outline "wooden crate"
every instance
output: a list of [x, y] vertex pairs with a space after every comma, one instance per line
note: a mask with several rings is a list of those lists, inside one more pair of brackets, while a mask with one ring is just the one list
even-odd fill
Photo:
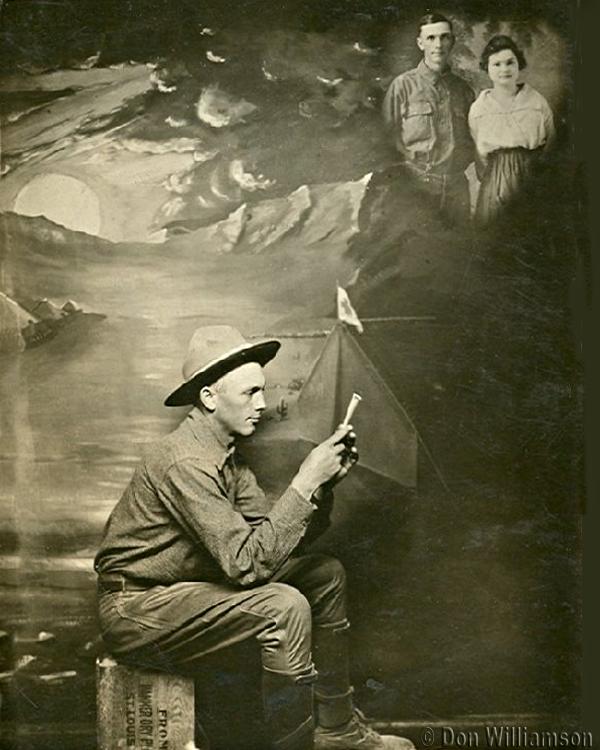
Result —
[[97, 683], [97, 718], [98, 750], [192, 750], [196, 747], [194, 743], [194, 681], [184, 676], [135, 668], [119, 664], [109, 656], [96, 661]]

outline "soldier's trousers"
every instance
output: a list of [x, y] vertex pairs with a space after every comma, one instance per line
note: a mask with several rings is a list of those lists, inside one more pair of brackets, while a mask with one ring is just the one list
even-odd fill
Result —
[[201, 582], [185, 582], [138, 591], [110, 591], [99, 588], [99, 618], [104, 641], [113, 655], [123, 661], [171, 671], [183, 671], [193, 673], [203, 656], [253, 637], [260, 645], [262, 664], [265, 669], [305, 680], [314, 675], [311, 651], [312, 627], [342, 629], [347, 628], [344, 568], [336, 559], [322, 555], [305, 555], [288, 561], [269, 582], [250, 588], [240, 588], [232, 585]]

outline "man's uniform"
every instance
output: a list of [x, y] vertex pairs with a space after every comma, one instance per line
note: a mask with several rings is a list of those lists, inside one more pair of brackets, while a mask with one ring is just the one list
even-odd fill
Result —
[[474, 147], [468, 126], [468, 111], [474, 100], [474, 93], [468, 84], [448, 68], [442, 73], [435, 72], [422, 60], [417, 67], [396, 77], [390, 85], [384, 100], [383, 111], [384, 120], [392, 134], [395, 146], [405, 165], [417, 179], [421, 188], [434, 198], [437, 205], [449, 218], [457, 222], [463, 222], [469, 218], [470, 207], [468, 184], [464, 171], [474, 158]]
[[329, 483], [341, 472], [347, 472], [355, 459], [342, 457], [349, 428], [339, 428], [329, 439], [313, 449], [282, 496], [273, 502], [266, 498], [250, 469], [238, 458], [233, 446], [238, 436], [251, 434], [266, 405], [263, 396], [265, 380], [261, 368], [275, 356], [281, 344], [274, 340], [251, 343], [230, 326], [206, 326], [195, 330], [183, 367], [184, 382], [164, 401], [166, 406], [195, 405], [176, 430], [150, 447], [109, 519], [95, 563], [99, 587], [99, 617], [103, 637], [111, 652], [123, 661], [171, 671], [197, 672], [203, 656], [252, 637], [261, 650], [263, 703], [269, 735], [275, 750], [403, 750], [414, 747], [407, 739], [381, 736], [365, 725], [353, 705], [348, 666], [345, 572], [338, 560], [322, 555], [299, 555], [301, 545], [327, 528], [333, 498]]
[[[309, 529], [313, 537], [328, 526], [331, 503], [327, 498], [319, 508], [290, 486], [275, 504], [267, 500], [250, 469], [236, 458], [235, 449], [222, 443], [201, 411], [195, 407], [178, 428], [150, 448], [108, 521], [95, 564], [101, 589], [100, 610], [106, 641], [115, 655], [127, 657], [142, 648], [158, 655], [160, 659], [190, 666], [204, 654], [253, 635], [273, 640], [269, 598], [298, 598], [281, 585], [259, 585], [282, 580], [303, 568], [298, 559], [288, 560]], [[311, 672], [310, 644], [288, 644], [264, 650], [264, 665], [272, 669], [297, 674]], [[315, 624], [346, 624], [343, 596], [334, 603], [325, 599], [314, 614]], [[330, 572], [335, 562], [319, 560]], [[196, 620], [199, 632], [192, 632]]]
[[[293, 556], [299, 545], [321, 534], [328, 526], [333, 497], [327, 490], [317, 506], [291, 485], [276, 502], [268, 501], [250, 469], [239, 461], [233, 448], [223, 444], [202, 412], [195, 407], [177, 429], [150, 448], [109, 519], [95, 564], [99, 577], [99, 613], [103, 637], [111, 652], [123, 661], [194, 674], [203, 656], [251, 637], [261, 646], [263, 692], [266, 721], [276, 749], [305, 750], [313, 747], [313, 682], [316, 716], [318, 724], [316, 747], [404, 748], [413, 746], [400, 738], [387, 738], [397, 744], [383, 744], [381, 737], [355, 719], [348, 667], [345, 571], [336, 559], [318, 554]], [[352, 744], [338, 744], [336, 729], [347, 724]], [[318, 674], [312, 664], [311, 645]]]
[[[323, 629], [325, 638], [343, 637], [348, 625], [345, 608], [345, 575], [338, 560], [317, 555], [289, 558], [307, 532], [314, 537], [328, 526], [331, 496], [318, 507], [290, 486], [276, 503], [268, 502], [250, 469], [236, 460], [235, 451], [221, 442], [200, 410], [195, 408], [175, 431], [150, 448], [109, 519], [95, 564], [99, 577], [99, 614], [104, 639], [113, 654], [126, 661], [138, 661], [164, 669], [195, 671], [202, 656], [253, 636], [260, 643], [265, 681], [277, 682], [279, 676], [290, 677], [299, 684], [313, 682], [316, 677], [311, 658], [311, 616], [314, 630]], [[332, 663], [323, 673], [323, 690], [338, 694], [327, 681], [327, 669], [334, 680], [338, 668]]]

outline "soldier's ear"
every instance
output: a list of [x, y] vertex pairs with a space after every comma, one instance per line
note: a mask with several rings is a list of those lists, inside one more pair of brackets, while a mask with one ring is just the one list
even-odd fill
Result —
[[423, 44], [419, 34], [416, 39], [416, 43], [419, 50], [423, 51]]
[[207, 411], [211, 413], [215, 411], [216, 407], [215, 398], [215, 394], [213, 390], [210, 386], [205, 386], [200, 389], [198, 398], [199, 404]]

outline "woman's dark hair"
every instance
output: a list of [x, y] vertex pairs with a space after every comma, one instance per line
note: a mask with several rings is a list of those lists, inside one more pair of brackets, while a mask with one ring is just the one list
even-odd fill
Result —
[[447, 17], [440, 13], [436, 12], [430, 12], [421, 17], [418, 23], [418, 30], [417, 34], [421, 34], [420, 33], [422, 26], [432, 24], [444, 22], [448, 24], [452, 33], [453, 33], [453, 24]]
[[490, 56], [497, 53], [508, 49], [513, 52], [517, 60], [520, 71], [527, 67], [526, 59], [522, 51], [512, 39], [505, 35], [496, 35], [488, 41], [482, 53], [480, 60], [480, 67], [484, 72], [488, 73], [488, 65]]

